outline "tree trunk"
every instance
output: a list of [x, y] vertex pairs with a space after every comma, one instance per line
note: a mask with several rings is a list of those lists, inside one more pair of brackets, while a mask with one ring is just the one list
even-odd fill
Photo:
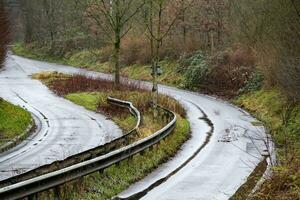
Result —
[[153, 1], [150, 1], [150, 14], [149, 18], [150, 16], [149, 22], [150, 20], [150, 31], [151, 35], [150, 37], [150, 41], [151, 55], [152, 61], [153, 63], [154, 51], [154, 40], [152, 36], [153, 34]]
[[210, 31], [210, 35], [211, 45], [211, 54], [215, 53], [214, 52], [214, 36], [213, 31]]
[[183, 37], [184, 47], [186, 47], [186, 40], [187, 30], [185, 22], [186, 23], [185, 11], [184, 10], [182, 16], [183, 28], [182, 26], [183, 30], [182, 29], [183, 33]]
[[120, 32], [116, 31], [115, 35], [114, 52], [114, 59], [115, 75], [115, 84], [117, 87], [120, 83], [120, 65], [119, 61], [120, 53], [120, 42], [121, 44], [120, 36]]
[[[9, 33], [9, 22], [7, 14], [5, 10], [5, 9], [4, 5], [2, 1], [0, 1], [0, 69], [3, 62], [4, 62], [7, 50], [7, 44], [8, 44], [10, 40]], [[0, 100], [1, 102], [1, 97]]]

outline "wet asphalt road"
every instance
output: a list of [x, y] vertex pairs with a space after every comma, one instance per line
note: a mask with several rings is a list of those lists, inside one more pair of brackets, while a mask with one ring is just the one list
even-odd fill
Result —
[[0, 155], [0, 180], [2, 180], [52, 162], [57, 160], [61, 160], [69, 156], [94, 147], [107, 142], [122, 135], [122, 131], [112, 122], [106, 119], [105, 116], [91, 112], [64, 99], [53, 94], [48, 88], [38, 81], [32, 79], [28, 76], [34, 71], [40, 71], [33, 66], [24, 66], [11, 57], [8, 57], [4, 70], [0, 74], [0, 97], [1, 97], [15, 104], [23, 107], [30, 111], [34, 117], [37, 127], [37, 129], [33, 135], [15, 148]]

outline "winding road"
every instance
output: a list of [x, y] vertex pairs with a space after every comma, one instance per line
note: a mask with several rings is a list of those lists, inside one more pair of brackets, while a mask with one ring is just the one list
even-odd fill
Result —
[[[170, 161], [160, 167], [144, 179], [135, 184], [117, 196], [121, 199], [128, 199], [136, 195], [140, 198], [152, 200], [176, 200], [181, 199], [194, 200], [222, 200], [229, 199], [243, 183], [263, 158], [267, 148], [263, 141], [266, 135], [263, 127], [254, 125], [256, 120], [244, 111], [224, 101], [211, 97], [171, 87], [160, 85], [160, 92], [167, 94], [179, 100], [187, 110], [187, 116], [191, 126], [191, 139], [186, 142], [178, 154]], [[77, 73], [111, 79], [111, 75], [104, 74], [71, 67], [32, 60], [16, 56], [10, 55], [7, 60], [6, 66], [0, 74], [0, 96], [14, 103], [25, 107], [37, 116], [41, 122], [40, 130], [33, 139], [15, 150], [0, 157], [0, 178], [3, 179], [23, 169], [27, 170], [53, 161], [57, 159], [62, 159], [66, 156], [95, 146], [120, 136], [121, 132], [112, 122], [106, 120], [103, 116], [89, 112], [82, 108], [52, 94], [47, 88], [37, 81], [30, 79], [28, 75], [42, 71], [57, 71], [67, 73]], [[141, 82], [142, 84], [149, 85], [149, 83]]]
[[122, 131], [111, 121], [108, 120], [103, 116], [89, 111], [53, 94], [50, 90], [39, 81], [32, 79], [28, 76], [34, 72], [41, 71], [41, 68], [36, 68], [34, 64], [30, 67], [27, 65], [23, 65], [21, 60], [11, 55], [7, 60], [4, 70], [0, 74], [0, 97], [1, 97], [15, 104], [23, 107], [30, 111], [34, 117], [37, 127], [36, 132], [29, 138], [16, 147], [7, 152], [0, 154], [0, 181], [15, 175], [29, 171], [42, 165], [48, 164], [58, 160], [62, 160], [67, 157], [97, 146], [105, 143], [113, 139], [122, 135]]

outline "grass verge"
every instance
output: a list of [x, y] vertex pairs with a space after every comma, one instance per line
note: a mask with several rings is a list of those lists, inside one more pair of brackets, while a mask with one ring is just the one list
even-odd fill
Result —
[[32, 119], [30, 113], [21, 108], [10, 103], [0, 98], [0, 147], [8, 142], [12, 141], [15, 138], [23, 134], [30, 125], [32, 123]]
[[262, 91], [253, 92], [239, 97], [236, 101], [237, 104], [254, 114], [258, 118], [264, 122], [269, 129], [276, 143], [278, 160], [279, 160], [280, 165], [272, 167], [273, 173], [269, 180], [266, 180], [262, 187], [251, 199], [260, 200], [272, 200], [276, 199], [287, 200], [300, 200], [300, 119], [300, 107], [299, 103], [292, 103], [276, 90], [260, 90]]

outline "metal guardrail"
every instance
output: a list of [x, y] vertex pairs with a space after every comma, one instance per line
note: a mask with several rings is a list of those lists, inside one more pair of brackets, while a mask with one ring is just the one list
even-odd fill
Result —
[[[135, 137], [137, 136], [138, 131], [140, 124], [141, 126], [142, 117], [138, 109], [130, 102], [108, 97], [107, 101], [110, 104], [122, 107], [127, 108], [136, 119], [137, 121], [135, 127], [131, 130], [122, 136], [102, 145], [96, 147], [82, 152], [72, 156], [70, 156], [61, 161], [56, 161], [50, 164], [42, 166], [33, 170], [27, 172], [7, 179], [0, 182], [1, 187], [3, 187], [29, 179], [47, 173], [63, 168], [73, 165], [77, 163], [97, 157], [103, 155], [119, 148], [127, 145], [133, 142]], [[1, 200], [1, 195], [0, 198]]]
[[122, 107], [124, 107], [128, 108], [133, 115], [137, 118], [137, 122], [135, 127], [130, 131], [126, 134], [121, 137], [123, 137], [130, 134], [135, 131], [137, 131], [139, 127], [141, 124], [142, 120], [141, 115], [137, 108], [135, 108], [131, 102], [127, 101], [125, 101], [110, 97], [107, 98], [108, 103]]
[[46, 190], [70, 181], [89, 174], [106, 168], [143, 151], [151, 146], [156, 144], [167, 136], [172, 132], [175, 127], [177, 118], [174, 113], [166, 109], [162, 108], [169, 116], [172, 120], [164, 127], [158, 131], [151, 135], [143, 139], [121, 148], [113, 151], [109, 153], [77, 164], [43, 175], [24, 181], [15, 184], [0, 188], [0, 195], [1, 199], [6, 200], [13, 200], [23, 198], [36, 193]]

